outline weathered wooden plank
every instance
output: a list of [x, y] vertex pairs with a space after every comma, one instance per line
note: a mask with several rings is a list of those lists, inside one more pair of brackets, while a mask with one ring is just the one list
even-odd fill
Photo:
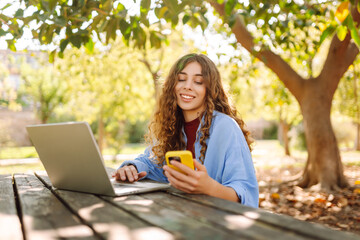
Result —
[[[146, 239], [150, 239], [149, 235], [153, 239], [175, 239], [174, 235], [160, 228], [150, 225], [146, 222], [145, 222], [118, 208], [106, 201], [94, 195], [69, 191], [59, 190], [55, 189], [54, 193], [65, 202], [72, 211], [76, 212], [81, 219], [91, 225], [95, 231], [105, 239]], [[48, 177], [40, 174], [35, 175], [48, 187], [52, 187]]]
[[99, 239], [94, 234], [94, 232], [88, 226], [81, 224], [75, 216], [33, 175], [25, 174], [15, 174], [14, 178], [18, 191], [19, 200], [23, 215], [23, 221], [26, 239], [81, 239]]
[[[144, 198], [142, 195], [129, 195], [129, 196], [113, 198], [107, 197], [101, 197], [108, 201], [127, 211], [133, 215], [145, 220], [151, 224], [162, 228], [175, 234], [176, 237], [186, 239], [233, 239], [237, 236], [217, 228], [216, 228], [190, 216], [186, 215], [181, 212], [159, 204], [156, 201]], [[161, 192], [157, 192], [154, 194], [158, 194]], [[165, 193], [165, 197], [167, 197]]]
[[209, 196], [201, 195], [186, 194], [175, 189], [171, 189], [167, 192], [176, 196], [202, 204], [217, 208], [230, 213], [241, 214], [248, 218], [255, 220], [259, 222], [263, 222], [274, 226], [285, 231], [293, 231], [296, 235], [311, 238], [317, 239], [332, 240], [344, 239], [351, 240], [359, 240], [359, 236], [355, 234], [348, 232], [337, 231], [319, 224], [307, 222], [296, 219], [289, 216], [271, 213], [261, 209], [256, 209], [249, 207], [245, 206], [239, 207], [239, 204], [237, 203], [227, 201], [225, 205], [224, 200]]
[[[310, 239], [307, 237], [295, 235], [294, 232], [276, 228], [272, 225], [266, 224], [246, 217], [240, 214], [231, 213], [214, 208], [198, 203], [164, 193], [149, 193], [142, 195], [144, 198], [152, 200], [161, 205], [166, 206], [176, 211], [181, 212], [191, 217], [199, 220], [212, 227], [222, 229], [239, 237], [249, 239], [269, 239], [270, 235], [272, 239], [284, 240], [287, 239]], [[242, 205], [238, 206], [242, 208]]]
[[5, 240], [10, 239], [12, 240], [23, 239], [23, 237], [20, 220], [18, 216], [15, 199], [15, 194], [13, 189], [12, 180], [12, 175], [0, 175], [0, 238]]

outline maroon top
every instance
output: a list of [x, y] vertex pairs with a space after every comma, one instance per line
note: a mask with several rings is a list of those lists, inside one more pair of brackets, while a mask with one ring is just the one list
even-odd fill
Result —
[[196, 133], [200, 122], [199, 118], [197, 118], [189, 122], [185, 122], [185, 124], [184, 128], [187, 139], [187, 145], [186, 149], [192, 152], [193, 158], [195, 158], [195, 154], [194, 143], [196, 139]]

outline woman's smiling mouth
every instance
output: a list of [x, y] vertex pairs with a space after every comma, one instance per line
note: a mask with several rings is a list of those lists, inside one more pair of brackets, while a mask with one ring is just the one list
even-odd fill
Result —
[[189, 101], [195, 98], [195, 97], [190, 95], [184, 94], [180, 94], [181, 98], [185, 101]]

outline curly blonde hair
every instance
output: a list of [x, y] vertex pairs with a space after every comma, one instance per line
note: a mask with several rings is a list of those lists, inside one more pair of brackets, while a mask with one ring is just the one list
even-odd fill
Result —
[[147, 143], [152, 146], [152, 157], [159, 166], [164, 165], [164, 156], [167, 151], [185, 149], [186, 145], [184, 140], [182, 131], [185, 120], [181, 109], [177, 104], [177, 100], [175, 92], [175, 87], [178, 80], [178, 75], [190, 62], [198, 62], [201, 66], [203, 79], [206, 87], [205, 104], [205, 112], [199, 116], [201, 123], [200, 133], [196, 136], [200, 138], [200, 143], [201, 147], [199, 160], [203, 163], [205, 158], [207, 147], [206, 141], [209, 137], [209, 133], [212, 121], [213, 111], [215, 110], [228, 115], [236, 121], [241, 129], [244, 135], [251, 152], [251, 144], [253, 141], [250, 136], [250, 132], [246, 130], [244, 121], [238, 116], [235, 108], [229, 104], [229, 100], [224, 90], [219, 72], [215, 64], [206, 56], [202, 54], [189, 54], [180, 58], [172, 67], [166, 79], [160, 96], [157, 102], [157, 106], [152, 120], [149, 125], [149, 131], [145, 138]]

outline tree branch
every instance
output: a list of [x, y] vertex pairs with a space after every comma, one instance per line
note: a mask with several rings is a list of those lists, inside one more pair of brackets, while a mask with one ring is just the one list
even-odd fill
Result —
[[[359, 51], [355, 43], [351, 41], [351, 35], [348, 31], [347, 35], [343, 41], [339, 40], [335, 33], [333, 37], [330, 45], [328, 54], [325, 61], [323, 68], [318, 78], [321, 81], [325, 83], [332, 94], [336, 91], [338, 84], [344, 74], [355, 59]], [[360, 22], [360, 15], [356, 9], [357, 1], [352, 9], [351, 13], [356, 24]]]
[[[234, 24], [231, 30], [234, 33], [237, 40], [247, 51], [256, 57], [261, 61], [274, 72], [296, 98], [299, 102], [301, 100], [304, 86], [304, 79], [286, 62], [278, 55], [271, 51], [272, 50], [265, 49], [258, 51], [253, 50], [255, 46], [254, 39], [246, 28], [246, 27], [242, 22], [238, 15]], [[226, 12], [225, 14], [224, 4], [220, 4], [215, 1], [217, 0], [209, 0], [210, 3], [219, 14], [224, 18], [226, 18]]]

